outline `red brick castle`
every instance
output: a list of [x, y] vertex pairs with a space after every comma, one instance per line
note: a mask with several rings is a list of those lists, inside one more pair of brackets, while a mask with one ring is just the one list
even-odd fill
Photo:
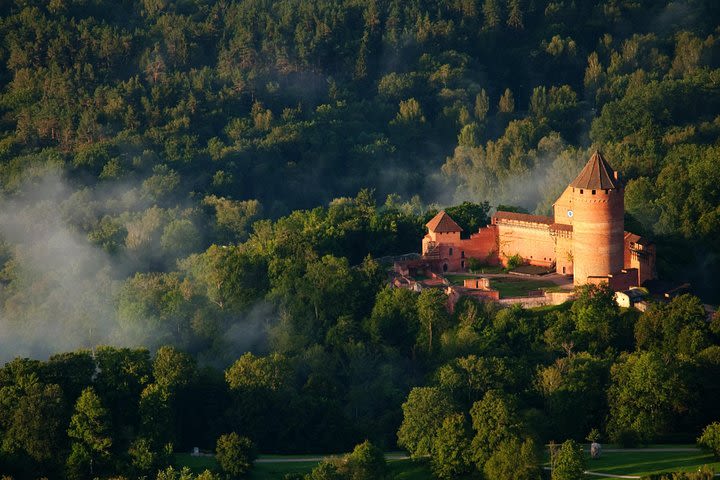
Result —
[[499, 211], [492, 216], [491, 224], [482, 228], [468, 238], [461, 238], [462, 228], [443, 210], [427, 223], [428, 231], [422, 241], [423, 260], [439, 272], [468, 270], [468, 259], [474, 258], [491, 265], [507, 264], [509, 258], [518, 255], [528, 264], [550, 268], [560, 274], [573, 275], [575, 285], [607, 282], [615, 290], [622, 290], [635, 286], [655, 277], [655, 246], [648, 240], [624, 230], [624, 187], [618, 176], [599, 152], [596, 152], [575, 179], [554, 203], [554, 217]]

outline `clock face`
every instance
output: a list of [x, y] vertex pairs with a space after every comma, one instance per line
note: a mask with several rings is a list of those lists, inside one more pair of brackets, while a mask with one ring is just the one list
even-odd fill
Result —
[[571, 218], [572, 218], [574, 214], [572, 210], [568, 210], [567, 212], [567, 216]]

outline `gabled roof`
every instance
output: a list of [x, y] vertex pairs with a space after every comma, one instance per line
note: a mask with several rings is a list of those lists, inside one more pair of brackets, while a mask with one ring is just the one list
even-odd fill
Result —
[[550, 217], [544, 216], [521, 213], [501, 211], [497, 211], [493, 216], [494, 219], [501, 219], [521, 221], [531, 223], [539, 223], [551, 225], [553, 221]]
[[646, 238], [630, 232], [625, 231], [625, 236], [624, 234], [625, 240], [629, 243], [635, 243], [641, 245], [649, 245], [653, 243], [652, 241]]
[[615, 177], [615, 172], [598, 150], [591, 157], [580, 173], [570, 185], [575, 188], [600, 190], [611, 189], [616, 189], [620, 188], [620, 182]]
[[426, 224], [427, 228], [431, 231], [438, 233], [461, 232], [464, 230], [444, 211], [441, 211]]

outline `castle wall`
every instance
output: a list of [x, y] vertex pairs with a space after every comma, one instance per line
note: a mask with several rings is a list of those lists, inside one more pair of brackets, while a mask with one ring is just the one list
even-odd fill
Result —
[[560, 232], [555, 236], [556, 246], [555, 244], [556, 261], [556, 272], [565, 275], [573, 275], [573, 258], [572, 237], [572, 233]]
[[498, 235], [496, 225], [490, 225], [479, 229], [478, 233], [472, 234], [466, 245], [466, 256], [477, 259], [490, 265], [496, 265], [499, 263], [498, 248]]
[[550, 233], [548, 224], [503, 219], [502, 221], [497, 221], [498, 241], [500, 259], [505, 266], [509, 258], [517, 253], [530, 264], [540, 266], [551, 266], [555, 261], [555, 243]]
[[638, 273], [637, 269], [626, 269], [610, 275], [604, 276], [589, 276], [585, 283], [599, 285], [605, 283], [607, 283], [612, 290], [617, 291], [622, 291], [630, 289], [632, 287], [638, 286]]
[[485, 263], [492, 265], [498, 264], [497, 245], [497, 229], [493, 224], [479, 229], [478, 233], [474, 234], [468, 239], [462, 239], [459, 232], [446, 233], [430, 232], [423, 238], [422, 249], [423, 255], [433, 250], [433, 258], [438, 261], [439, 269], [443, 271], [463, 271], [467, 270], [469, 258], [475, 258]]

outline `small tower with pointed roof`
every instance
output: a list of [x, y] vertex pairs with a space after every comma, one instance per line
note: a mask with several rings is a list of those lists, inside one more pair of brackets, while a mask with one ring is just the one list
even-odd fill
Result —
[[440, 211], [437, 215], [430, 220], [426, 225], [428, 232], [423, 240], [422, 247], [422, 253], [424, 258], [441, 262], [443, 271], [452, 270], [461, 270], [465, 268], [464, 252], [463, 249], [458, 247], [462, 245], [461, 234], [463, 230], [445, 211]]
[[569, 186], [570, 192], [570, 208], [566, 214], [571, 219], [572, 231], [573, 272], [575, 285], [581, 285], [599, 278], [611, 276], [621, 272], [623, 268], [624, 236], [624, 188], [617, 174], [608, 163], [600, 152], [596, 151], [576, 178]]

